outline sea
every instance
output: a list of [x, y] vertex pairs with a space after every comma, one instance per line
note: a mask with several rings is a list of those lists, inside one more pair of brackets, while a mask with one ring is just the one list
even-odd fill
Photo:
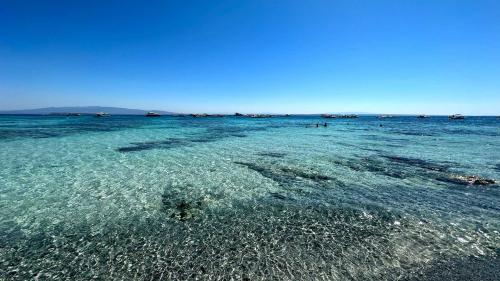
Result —
[[414, 116], [395, 116], [388, 118], [364, 115], [351, 119], [326, 119], [319, 116], [298, 116], [266, 118], [165, 116], [154, 118], [112, 115], [108, 117], [4, 115], [0, 117], [0, 280], [500, 280], [500, 119], [493, 117], [467, 117], [462, 120], [450, 120], [445, 115], [419, 119]]

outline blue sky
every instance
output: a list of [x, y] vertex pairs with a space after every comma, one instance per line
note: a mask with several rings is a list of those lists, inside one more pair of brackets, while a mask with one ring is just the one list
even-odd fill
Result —
[[51, 106], [76, 106], [95, 105], [167, 110], [181, 112], [262, 112], [293, 113], [354, 112], [448, 114], [452, 113], [500, 115], [500, 1], [425, 1], [385, 0], [373, 1], [292, 1], [185, 1], [47, 1], [0, 1], [0, 109], [15, 109]]

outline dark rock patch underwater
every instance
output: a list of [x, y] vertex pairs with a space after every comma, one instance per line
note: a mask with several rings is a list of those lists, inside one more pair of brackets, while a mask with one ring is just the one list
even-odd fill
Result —
[[342, 166], [354, 171], [361, 172], [369, 172], [383, 175], [399, 179], [404, 179], [414, 177], [419, 177], [427, 180], [431, 180], [447, 184], [472, 186], [482, 186], [495, 185], [496, 181], [493, 179], [483, 178], [478, 176], [458, 174], [449, 170], [453, 167], [449, 164], [440, 164], [421, 159], [390, 155], [380, 155], [378, 156], [373, 156], [354, 158], [349, 158], [331, 159], [330, 161], [337, 165]]
[[208, 143], [217, 141], [225, 138], [234, 137], [242, 138], [248, 136], [244, 133], [251, 131], [261, 131], [267, 129], [263, 127], [245, 127], [230, 126], [226, 127], [213, 127], [207, 128], [205, 132], [200, 134], [196, 134], [192, 136], [184, 138], [170, 138], [165, 140], [157, 141], [135, 142], [130, 144], [132, 145], [115, 149], [120, 152], [134, 152], [157, 149], [171, 149], [180, 147], [193, 145], [197, 143]]
[[259, 165], [252, 163], [242, 162], [238, 162], [238, 161], [233, 163], [247, 167], [247, 168], [257, 172], [261, 175], [274, 181], [283, 186], [288, 186], [298, 182], [303, 182], [308, 180], [314, 183], [319, 185], [323, 185], [336, 180], [331, 177], [323, 175], [315, 171], [309, 170], [305, 170], [295, 167], [268, 165]]
[[449, 166], [446, 165], [436, 164], [425, 160], [414, 158], [405, 157], [388, 155], [382, 155], [382, 157], [396, 163], [407, 165], [429, 170], [443, 172], [448, 170]]
[[289, 204], [302, 204], [305, 199], [305, 201], [316, 200], [321, 201], [321, 198], [324, 198], [324, 193], [333, 188], [344, 187], [344, 183], [338, 179], [324, 175], [312, 170], [305, 170], [290, 166], [282, 166], [268, 163], [266, 164], [259, 164], [243, 162], [233, 162], [256, 172], [263, 177], [271, 180], [283, 189], [276, 192], [269, 192], [270, 198], [286, 201]]
[[374, 157], [362, 157], [358, 159], [354, 158], [351, 159], [347, 158], [336, 159], [332, 159], [331, 162], [337, 165], [343, 166], [351, 170], [359, 172], [368, 172], [380, 174], [391, 177], [399, 179], [403, 179], [409, 176], [409, 173], [403, 169], [399, 169], [392, 167], [388, 165], [383, 161]]

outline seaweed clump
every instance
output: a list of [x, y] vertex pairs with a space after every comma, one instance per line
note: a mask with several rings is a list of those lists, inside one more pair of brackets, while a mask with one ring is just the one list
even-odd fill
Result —
[[162, 195], [162, 209], [169, 214], [169, 217], [176, 219], [180, 221], [185, 221], [193, 218], [200, 213], [204, 205], [209, 199], [207, 196], [199, 198], [193, 199], [188, 198], [187, 194], [185, 194], [175, 189], [166, 189]]

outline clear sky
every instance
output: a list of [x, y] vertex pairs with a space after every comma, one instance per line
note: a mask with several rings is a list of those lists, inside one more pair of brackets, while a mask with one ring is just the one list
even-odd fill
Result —
[[94, 105], [167, 110], [179, 112], [253, 112], [298, 113], [348, 112], [449, 114], [451, 113], [500, 115], [500, 1], [470, 0], [416, 0], [316, 1], [312, 0], [198, 1], [93, 1], [18, 1], [0, 0], [0, 109], [19, 109], [52, 106], [79, 106]]

